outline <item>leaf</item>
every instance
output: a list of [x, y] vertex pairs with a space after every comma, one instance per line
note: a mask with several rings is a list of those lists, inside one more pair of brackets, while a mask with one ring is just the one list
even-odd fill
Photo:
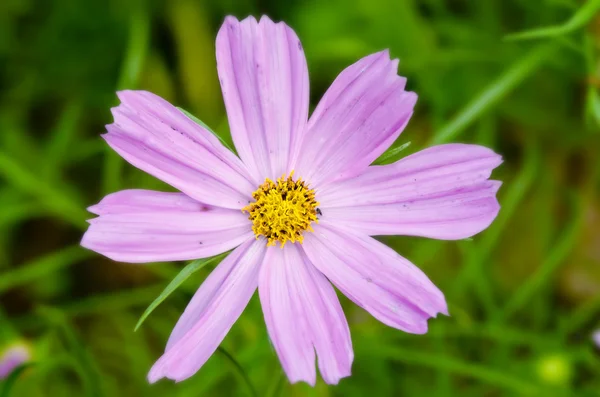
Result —
[[552, 26], [539, 28], [527, 31], [510, 34], [505, 37], [506, 40], [516, 41], [517, 40], [526, 40], [533, 39], [554, 37], [567, 34], [577, 29], [582, 27], [593, 18], [600, 7], [600, 0], [588, 0], [567, 22], [561, 25]]
[[218, 138], [221, 143], [231, 151], [231, 152], [236, 153], [236, 151], [218, 134], [214, 131], [207, 125], [199, 119], [184, 109], [179, 107], [176, 108], [179, 110], [185, 115], [193, 121], [201, 126]]
[[172, 293], [186, 280], [194, 273], [207, 265], [212, 263], [225, 257], [229, 253], [225, 253], [209, 258], [199, 259], [191, 262], [182, 269], [160, 294], [149, 306], [142, 315], [136, 325], [133, 331], [137, 331], [142, 324], [151, 313]]
[[397, 156], [408, 147], [409, 147], [411, 143], [410, 141], [398, 147], [391, 147], [387, 150], [378, 158], [374, 161], [373, 165], [383, 165], [390, 164], [396, 161], [401, 157]]

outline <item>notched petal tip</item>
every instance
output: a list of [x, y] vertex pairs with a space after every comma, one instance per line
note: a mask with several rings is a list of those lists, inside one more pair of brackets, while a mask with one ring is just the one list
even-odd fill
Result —
[[285, 23], [281, 22], [279, 22], [275, 23], [270, 17], [266, 15], [262, 15], [258, 23], [259, 23], [259, 25], [263, 24], [267, 24], [271, 25], [275, 24], [278, 25], [282, 24], [285, 25]]
[[494, 193], [497, 193], [501, 187], [502, 187], [503, 183], [502, 181], [494, 180], [489, 180], [489, 182], [491, 186]]
[[319, 103], [310, 118], [302, 152], [303, 156], [299, 159], [296, 170], [316, 185], [321, 186], [357, 176], [362, 172], [394, 142], [409, 122], [417, 99], [416, 93], [405, 91], [407, 78], [398, 75], [399, 59], [391, 59], [389, 50], [383, 50], [364, 57], [348, 67], [338, 75]]
[[430, 318], [437, 318], [439, 314], [441, 314], [445, 316], [450, 316], [449, 311], [449, 309], [446, 301], [444, 297], [443, 303], [438, 310], [438, 312]]
[[[100, 205], [100, 203], [89, 206], [89, 207], [86, 208], [87, 211], [91, 213], [96, 215], [100, 215], [101, 210]], [[89, 223], [89, 220], [88, 221]]]
[[126, 90], [116, 93], [122, 103], [112, 109], [115, 122], [106, 126], [107, 133], [101, 136], [108, 145], [132, 165], [160, 179], [197, 200], [217, 206], [236, 209], [241, 208], [240, 200], [247, 200], [255, 187], [243, 163], [232, 153], [220, 143], [218, 139], [206, 129], [190, 120], [185, 114], [167, 101], [148, 91], [138, 91]]
[[[229, 15], [225, 17], [222, 27], [222, 29], [227, 26], [228, 27], [232, 30], [234, 30], [240, 25], [245, 25], [247, 24], [256, 25], [259, 23], [255, 17], [251, 15], [245, 18], [240, 20], [235, 17], [236, 16]], [[261, 20], [262, 22], [262, 17]]]
[[276, 23], [264, 15], [258, 23], [253, 16], [240, 21], [232, 17], [228, 17], [219, 31], [216, 40], [216, 54], [219, 78], [229, 122], [232, 138], [238, 153], [256, 181], [261, 182], [267, 177], [274, 179], [289, 171], [298, 156], [300, 141], [307, 121], [308, 109], [308, 72], [305, 58], [298, 37], [289, 26], [282, 22]]

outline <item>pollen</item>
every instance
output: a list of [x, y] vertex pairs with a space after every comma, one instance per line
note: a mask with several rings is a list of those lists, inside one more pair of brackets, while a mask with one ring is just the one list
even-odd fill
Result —
[[288, 240], [292, 243], [303, 243], [303, 231], [312, 231], [311, 222], [318, 222], [317, 215], [317, 208], [319, 204], [315, 198], [315, 193], [301, 178], [293, 180], [293, 170], [288, 177], [283, 176], [275, 182], [267, 178], [252, 195], [256, 201], [243, 208], [242, 212], [249, 214], [249, 219], [253, 224], [252, 228], [257, 239], [262, 235], [267, 238], [267, 246], [274, 246], [278, 240], [282, 248]]

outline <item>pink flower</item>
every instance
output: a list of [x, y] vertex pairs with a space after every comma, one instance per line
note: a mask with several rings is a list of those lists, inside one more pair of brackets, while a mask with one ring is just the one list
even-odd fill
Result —
[[115, 120], [104, 137], [110, 146], [133, 165], [181, 190], [180, 194], [131, 189], [111, 194], [89, 210], [100, 216], [92, 220], [81, 244], [117, 261], [138, 262], [198, 259], [233, 250], [202, 284], [173, 330], [164, 353], [148, 374], [151, 383], [165, 377], [180, 381], [195, 374], [215, 351], [258, 288], [268, 332], [290, 382], [304, 381], [314, 386], [316, 379], [315, 356], [324, 381], [333, 385], [351, 373], [353, 353], [348, 325], [332, 284], [382, 323], [409, 333], [426, 334], [428, 318], [448, 313], [444, 296], [416, 266], [370, 236], [398, 234], [451, 240], [467, 238], [487, 228], [500, 210], [495, 196], [501, 182], [488, 180], [492, 170], [502, 162], [501, 157], [485, 147], [462, 144], [439, 145], [419, 152], [388, 166], [369, 166], [396, 140], [410, 119], [417, 95], [404, 90], [406, 79], [397, 75], [398, 60], [391, 60], [387, 51], [372, 54], [351, 65], [337, 77], [309, 119], [309, 79], [303, 49], [294, 31], [282, 23], [275, 24], [268, 18], [239, 20], [227, 17], [216, 39], [218, 71], [231, 131], [239, 157], [227, 150], [216, 137], [164, 100], [148, 92], [119, 91], [120, 105], [112, 110]]
[[31, 359], [31, 353], [29, 349], [26, 345], [22, 344], [15, 344], [4, 351], [0, 356], [0, 380], [5, 378], [9, 376], [16, 368], [27, 362]]
[[599, 329], [595, 331], [594, 331], [592, 335], [592, 339], [594, 343], [595, 343], [598, 348], [600, 348], [600, 329]]

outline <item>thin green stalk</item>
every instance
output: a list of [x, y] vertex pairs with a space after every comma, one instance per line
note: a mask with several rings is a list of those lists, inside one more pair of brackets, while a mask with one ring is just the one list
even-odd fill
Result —
[[0, 381], [0, 397], [10, 397], [14, 386], [19, 378], [23, 372], [27, 371], [31, 367], [36, 364], [30, 363], [25, 363], [14, 369], [6, 379]]
[[285, 380], [285, 376], [283, 372], [282, 371], [278, 371], [277, 376], [276, 374], [266, 394], [267, 397], [277, 397], [280, 395], [282, 386], [283, 386]]
[[1, 273], [0, 280], [0, 293], [5, 291], [40, 279], [50, 274], [91, 256], [91, 252], [82, 248], [77, 244], [35, 259], [30, 262], [17, 267], [11, 268]]
[[[436, 394], [440, 396], [450, 396], [452, 393], [451, 377], [449, 372], [442, 368], [437, 368], [436, 375]], [[442, 355], [447, 355], [448, 351], [447, 346], [446, 331], [446, 327], [447, 323], [441, 321], [437, 326], [440, 333], [440, 337], [436, 338], [433, 342], [436, 352]]]
[[600, 295], [598, 295], [584, 304], [576, 308], [568, 318], [566, 318], [560, 331], [561, 335], [565, 338], [569, 335], [583, 328], [594, 320], [600, 317]]
[[134, 331], [137, 331], [142, 324], [151, 313], [172, 293], [193, 274], [205, 266], [221, 260], [228, 254], [228, 252], [213, 257], [196, 260], [191, 262], [183, 268], [154, 300], [143, 313], [136, 325]]
[[63, 111], [59, 120], [55, 128], [50, 135], [51, 139], [47, 142], [45, 153], [43, 164], [44, 164], [43, 171], [48, 178], [55, 178], [66, 159], [66, 155], [70, 152], [77, 130], [78, 123], [83, 113], [83, 108], [81, 100], [77, 98], [68, 103]]
[[[483, 267], [510, 219], [523, 199], [533, 183], [537, 172], [540, 154], [539, 149], [535, 144], [530, 143], [527, 148], [524, 155], [525, 163], [521, 171], [514, 181], [510, 183], [507, 189], [507, 193], [501, 196], [501, 209], [499, 214], [491, 228], [485, 232], [478, 244], [471, 248], [469, 255], [465, 264], [457, 276], [453, 286], [451, 296], [456, 296], [459, 292], [464, 290], [465, 286], [479, 276], [478, 280], [487, 280], [487, 278], [482, 276]], [[476, 291], [484, 301], [491, 299], [488, 295], [491, 294], [491, 289], [487, 286], [480, 283], [475, 283]]]
[[524, 80], [535, 72], [554, 52], [557, 47], [553, 44], [545, 44], [537, 47], [526, 54], [512, 65], [500, 76], [470, 102], [449, 122], [442, 128], [434, 134], [431, 144], [439, 144], [448, 142], [454, 140], [470, 126], [475, 121], [512, 91]]
[[223, 348], [221, 346], [216, 350], [223, 355], [229, 364], [230, 364], [235, 375], [239, 377], [246, 389], [248, 394], [252, 397], [258, 397], [258, 394], [255, 389], [249, 377], [243, 368], [234, 357]]
[[85, 221], [87, 214], [82, 208], [64, 189], [57, 185], [48, 183], [45, 179], [41, 179], [31, 172], [5, 153], [0, 152], [0, 175], [16, 188], [40, 200], [40, 203], [51, 211], [57, 216], [81, 229], [85, 229], [87, 225]]
[[46, 213], [47, 211], [42, 209], [40, 205], [29, 200], [13, 203], [6, 205], [2, 205], [0, 208], [0, 228], [13, 225], [22, 221], [40, 216]]
[[544, 348], [553, 342], [553, 335], [546, 335], [504, 325], [478, 322], [473, 323], [468, 326], [457, 326], [450, 324], [441, 330], [436, 327], [432, 327], [428, 332], [428, 337], [446, 340], [453, 338], [486, 339], [498, 344], [513, 346], [526, 346], [536, 348]]
[[[135, 11], [131, 14], [129, 34], [129, 40], [119, 79], [117, 85], [118, 90], [135, 88], [138, 84], [143, 68], [148, 50], [148, 46], [150, 35], [150, 23], [149, 16], [144, 8], [144, 2], [138, 2], [138, 6]], [[121, 187], [121, 177], [123, 165], [123, 159], [113, 151], [110, 147], [106, 146], [105, 160], [104, 165], [102, 187], [102, 191], [106, 194], [119, 190]]]
[[577, 241], [583, 222], [583, 205], [579, 201], [575, 206], [574, 213], [569, 224], [559, 238], [557, 243], [551, 251], [538, 270], [517, 290], [501, 311], [496, 313], [494, 317], [496, 322], [506, 321], [512, 315], [520, 309], [541, 289], [550, 282], [553, 276], [559, 267], [570, 253], [574, 245]]
[[[165, 287], [161, 284], [159, 284], [141, 287], [109, 293], [95, 295], [71, 302], [57, 307], [66, 317], [73, 317], [89, 315], [100, 313], [108, 313], [132, 307], [146, 305], [148, 301], [152, 300]], [[30, 313], [14, 319], [14, 323], [21, 329], [34, 329], [44, 325], [39, 323], [39, 316], [33, 313]]]
[[102, 376], [93, 359], [88, 351], [63, 313], [56, 309], [45, 307], [40, 309], [40, 313], [48, 322], [56, 327], [59, 331], [71, 353], [77, 362], [82, 375], [87, 394], [91, 397], [101, 397], [105, 394], [103, 388]]
[[400, 348], [396, 346], [374, 343], [369, 346], [369, 353], [385, 358], [413, 365], [419, 365], [434, 369], [441, 369], [454, 374], [460, 375], [479, 380], [485, 383], [504, 389], [521, 394], [526, 393], [534, 395], [542, 390], [539, 386], [530, 381], [496, 369], [487, 367], [480, 363], [475, 363], [464, 361], [450, 356], [446, 356], [408, 349]]
[[600, 8], [600, 0], [589, 0], [576, 12], [575, 12], [567, 22], [561, 25], [552, 26], [534, 29], [528, 31], [510, 34], [505, 37], [506, 40], [526, 40], [555, 37], [568, 34], [586, 25], [597, 13]]
[[[600, 95], [597, 87], [593, 84], [587, 84], [586, 101], [584, 112], [587, 123], [596, 127], [596, 130], [600, 130], [600, 103]], [[587, 72], [590, 77], [600, 80], [600, 72], [597, 68], [596, 43], [596, 39], [588, 32], [584, 37], [584, 41], [583, 45], [584, 49], [584, 54]]]

